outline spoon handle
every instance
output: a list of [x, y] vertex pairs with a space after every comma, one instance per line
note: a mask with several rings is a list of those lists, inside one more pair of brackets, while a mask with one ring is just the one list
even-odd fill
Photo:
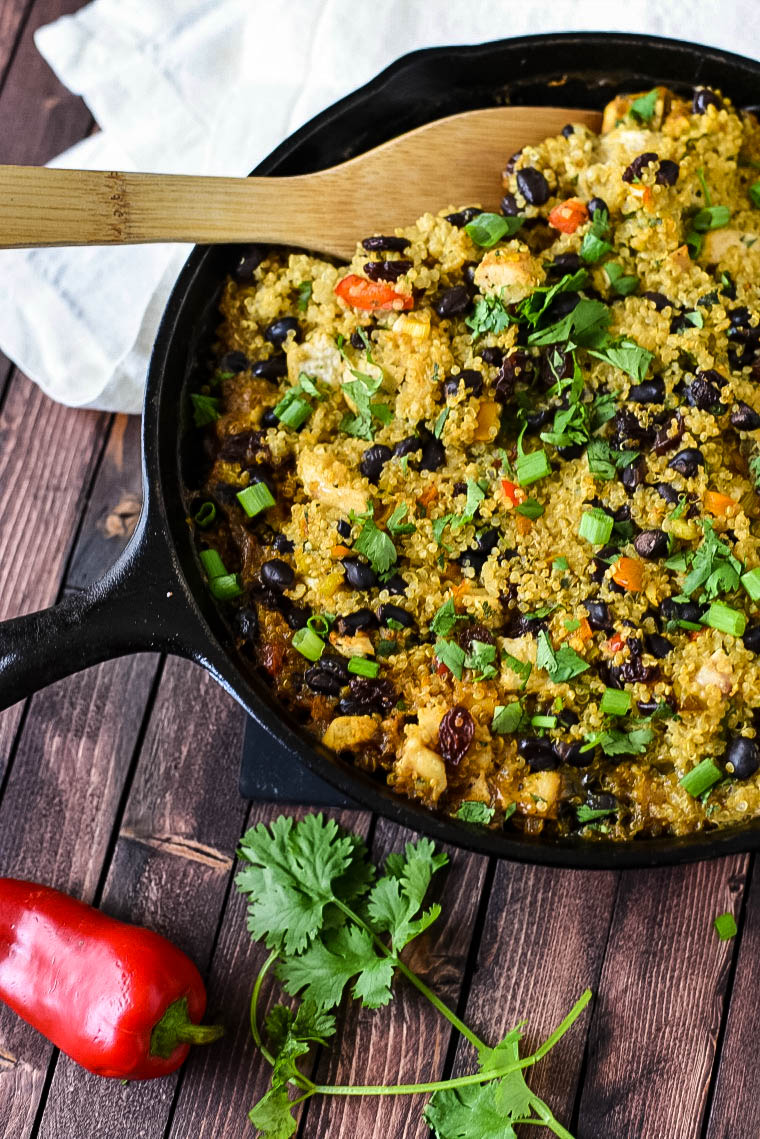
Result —
[[92, 171], [0, 165], [0, 248], [180, 242], [207, 244], [253, 241], [309, 244], [312, 236], [320, 233], [319, 195], [310, 176], [280, 179], [219, 177]]

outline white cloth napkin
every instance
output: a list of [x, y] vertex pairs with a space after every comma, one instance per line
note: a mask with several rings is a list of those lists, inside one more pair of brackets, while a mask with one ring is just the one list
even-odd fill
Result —
[[[715, 0], [583, 0], [522, 0], [462, 0], [436, 4], [424, 0], [286, 0], [96, 0], [77, 12], [39, 30], [34, 42], [64, 84], [84, 98], [101, 130], [58, 157], [52, 165], [108, 169], [244, 175], [285, 136], [319, 110], [366, 81], [400, 55], [420, 47], [453, 43], [472, 43], [533, 32], [598, 29], [647, 32], [706, 43], [757, 56], [760, 51], [760, 6], [753, 0], [719, 3]], [[189, 247], [158, 246], [0, 251], [0, 348], [51, 397], [69, 405], [139, 412], [151, 345], [164, 305]]]

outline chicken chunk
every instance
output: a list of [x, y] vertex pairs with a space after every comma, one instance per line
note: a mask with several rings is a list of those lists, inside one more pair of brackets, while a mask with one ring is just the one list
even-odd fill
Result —
[[441, 756], [422, 742], [420, 729], [416, 724], [407, 729], [407, 737], [402, 747], [400, 756], [394, 767], [394, 785], [407, 794], [434, 805], [446, 789], [447, 781], [445, 765]]
[[484, 295], [498, 295], [504, 302], [509, 304], [518, 302], [529, 295], [541, 284], [545, 277], [545, 271], [537, 259], [525, 248], [514, 248], [504, 247], [487, 252], [476, 269], [474, 280], [477, 287]]
[[378, 722], [372, 715], [362, 716], [339, 716], [330, 723], [323, 736], [323, 744], [337, 752], [355, 749], [363, 744], [367, 743], [377, 734]]
[[298, 457], [297, 472], [307, 495], [321, 503], [334, 507], [347, 514], [351, 511], [358, 513], [365, 511], [368, 494], [358, 483], [358, 476], [351, 473], [345, 464], [332, 456], [321, 446], [311, 449], [304, 449]]
[[734, 675], [730, 660], [724, 652], [720, 649], [714, 652], [711, 656], [699, 670], [696, 675], [695, 680], [698, 687], [716, 686], [725, 696], [731, 693], [734, 681]]

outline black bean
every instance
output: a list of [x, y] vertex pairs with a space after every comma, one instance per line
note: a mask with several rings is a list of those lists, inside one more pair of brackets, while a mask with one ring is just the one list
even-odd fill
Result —
[[593, 218], [597, 212], [603, 211], [609, 214], [609, 210], [606, 202], [601, 197], [593, 197], [588, 203], [587, 207], [589, 216]]
[[474, 286], [474, 281], [475, 273], [480, 262], [468, 261], [463, 264], [463, 274], [465, 279], [465, 283], [472, 289]]
[[693, 383], [685, 389], [686, 400], [688, 404], [701, 410], [710, 410], [720, 403], [720, 392], [716, 386], [698, 374]]
[[554, 770], [558, 765], [559, 759], [550, 741], [539, 737], [523, 737], [518, 740], [517, 748], [518, 752], [526, 761], [531, 771], [534, 772]]
[[378, 622], [372, 610], [367, 607], [362, 607], [351, 613], [338, 618], [337, 626], [340, 634], [346, 636], [352, 636], [358, 631], [376, 627]]
[[502, 403], [507, 403], [512, 399], [517, 379], [529, 380], [533, 372], [533, 364], [531, 359], [524, 350], [518, 349], [511, 352], [504, 358], [494, 385], [494, 393], [497, 400]]
[[613, 628], [612, 618], [607, 603], [601, 600], [590, 598], [583, 602], [585, 610], [587, 611], [589, 624], [593, 630], [609, 630]]
[[647, 291], [640, 294], [641, 297], [650, 301], [658, 312], [668, 307], [674, 307], [672, 302], [662, 293], [655, 291]]
[[520, 208], [513, 193], [508, 192], [501, 198], [500, 209], [503, 216], [512, 217], [520, 215]]
[[671, 434], [672, 418], [668, 423], [664, 424], [656, 434], [653, 441], [652, 449], [656, 455], [663, 455], [674, 449], [680, 441], [684, 433], [685, 427], [685, 420], [678, 414], [675, 418], [676, 428], [675, 432]]
[[[350, 698], [362, 705], [365, 711], [373, 711], [386, 716], [397, 702], [397, 694], [391, 682], [383, 678], [372, 678], [352, 676], [349, 683]], [[336, 710], [340, 713], [340, 704]]]
[[698, 370], [695, 374], [698, 379], [704, 380], [714, 385], [719, 389], [725, 387], [728, 381], [720, 372], [715, 369], [705, 369], [703, 370]]
[[550, 346], [542, 351], [539, 367], [539, 381], [544, 388], [552, 387], [558, 380], [568, 378], [573, 375], [574, 367], [574, 361], [572, 352], [560, 349], [555, 346]]
[[293, 542], [281, 533], [275, 535], [272, 544], [274, 549], [281, 553], [292, 553], [295, 547]]
[[695, 602], [679, 602], [671, 597], [663, 600], [660, 607], [662, 614], [666, 621], [684, 621], [694, 624], [699, 624], [700, 619], [704, 612], [704, 608]]
[[657, 185], [674, 186], [678, 179], [680, 171], [679, 164], [669, 159], [661, 159], [655, 180]]
[[222, 372], [229, 372], [238, 373], [247, 370], [250, 365], [250, 361], [246, 355], [239, 351], [231, 351], [222, 356], [218, 363], [218, 370]]
[[725, 762], [727, 773], [737, 780], [744, 780], [754, 775], [760, 765], [760, 751], [755, 740], [742, 736], [735, 736], [730, 741], [725, 753]]
[[349, 521], [345, 519], [342, 519], [338, 521], [336, 528], [339, 535], [344, 538], [349, 538], [351, 535], [351, 525]]
[[235, 627], [238, 633], [247, 641], [251, 642], [257, 640], [259, 629], [259, 625], [258, 614], [255, 608], [244, 607], [237, 611], [234, 621]]
[[656, 633], [645, 634], [645, 645], [649, 653], [657, 659], [663, 659], [673, 650], [673, 645], [667, 638]]
[[737, 429], [742, 430], [754, 431], [760, 428], [760, 415], [748, 405], [742, 401], [737, 401], [731, 410], [730, 419], [731, 424]]
[[706, 87], [699, 87], [694, 90], [692, 105], [693, 113], [700, 114], [704, 114], [710, 104], [720, 110], [723, 105], [721, 99], [710, 89]]
[[260, 571], [262, 580], [266, 586], [279, 591], [283, 591], [292, 587], [296, 576], [291, 566], [281, 559], [272, 559], [263, 563]]
[[701, 452], [696, 448], [686, 448], [678, 453], [668, 464], [668, 467], [677, 471], [685, 477], [693, 477], [700, 466], [704, 466], [704, 458]]
[[494, 346], [488, 346], [481, 349], [478, 353], [479, 357], [487, 364], [494, 366], [500, 366], [503, 360], [504, 356], [502, 349]]
[[594, 570], [589, 572], [590, 579], [600, 584], [610, 568], [609, 559], [615, 555], [619, 554], [618, 547], [611, 545], [604, 545], [593, 558]]
[[294, 317], [283, 317], [277, 319], [269, 324], [264, 331], [265, 338], [276, 347], [281, 347], [288, 337], [291, 332], [295, 332], [295, 339], [298, 339], [300, 332], [300, 325], [298, 320]]
[[654, 437], [654, 432], [643, 424], [632, 409], [626, 408], [617, 411], [612, 421], [615, 433], [615, 439], [618, 444], [631, 440], [645, 444], [651, 443]]
[[396, 443], [394, 447], [394, 456], [401, 458], [410, 454], [421, 451], [423, 446], [423, 442], [421, 438], [417, 436], [410, 436]]
[[756, 654], [760, 654], [760, 622], [752, 625], [748, 625], [743, 636], [743, 642], [745, 647], [750, 651]]
[[644, 459], [640, 457], [632, 463], [630, 463], [620, 471], [620, 479], [627, 493], [631, 496], [638, 486], [643, 484], [646, 473], [646, 464]]
[[435, 304], [435, 310], [440, 317], [444, 318], [462, 314], [468, 310], [472, 299], [470, 291], [466, 285], [457, 285], [445, 289], [437, 298]]
[[507, 177], [514, 172], [515, 167], [522, 154], [522, 149], [519, 149], [510, 156], [505, 165], [503, 173], [504, 177]]
[[444, 382], [443, 389], [446, 396], [452, 398], [459, 394], [460, 384], [464, 385], [465, 393], [476, 397], [481, 394], [483, 386], [483, 378], [482, 373], [475, 369], [465, 369], [454, 375], [448, 376]]
[[659, 160], [659, 156], [654, 152], [644, 152], [636, 157], [628, 166], [622, 174], [622, 180], [627, 183], [632, 183], [636, 180], [639, 180], [644, 169], [649, 165]]
[[280, 421], [273, 408], [269, 407], [264, 409], [260, 422], [262, 427], [268, 429], [268, 428], [277, 427]]
[[616, 797], [609, 793], [602, 792], [594, 794], [590, 792], [587, 796], [586, 805], [592, 810], [617, 810], [619, 807], [619, 803]]
[[581, 299], [579, 293], [571, 291], [558, 294], [545, 310], [542, 319], [546, 320], [547, 324], [554, 323], [570, 313], [577, 307]]
[[306, 670], [304, 678], [307, 685], [310, 689], [323, 695], [338, 696], [344, 686], [345, 682], [323, 669], [321, 660], [320, 663]]
[[557, 719], [559, 724], [566, 729], [579, 724], [579, 715], [571, 709], [567, 708], [564, 708], [557, 713]]
[[400, 595], [405, 594], [408, 587], [408, 584], [399, 573], [395, 573], [383, 583], [383, 587], [390, 595]]
[[386, 251], [403, 252], [409, 245], [409, 239], [404, 237], [376, 235], [363, 239], [362, 247], [369, 252], [382, 252]]
[[356, 590], [367, 590], [373, 588], [377, 582], [376, 573], [368, 563], [361, 561], [357, 556], [350, 556], [342, 559], [346, 580], [351, 587]]
[[680, 495], [678, 491], [672, 484], [664, 482], [660, 482], [653, 485], [660, 497], [670, 504], [677, 504], [680, 499]]
[[370, 261], [364, 265], [364, 270], [368, 278], [372, 281], [384, 281], [395, 282], [412, 268], [412, 262], [405, 259], [397, 259], [395, 260], [388, 260]]
[[582, 264], [581, 260], [578, 254], [570, 252], [558, 254], [549, 267], [549, 272], [554, 275], [562, 276], [575, 273], [581, 268]]
[[532, 167], [526, 167], [518, 171], [516, 178], [518, 190], [529, 204], [539, 206], [546, 203], [550, 195], [550, 190], [546, 179], [540, 171]]
[[469, 207], [448, 215], [444, 219], [457, 228], [462, 228], [483, 212], [482, 209], [475, 207]]
[[262, 437], [259, 431], [246, 431], [226, 436], [219, 449], [219, 457], [230, 462], [239, 462], [245, 465], [253, 462], [260, 446]]
[[406, 610], [401, 607], [391, 603], [385, 603], [380, 605], [377, 611], [377, 617], [381, 625], [387, 625], [388, 621], [392, 620], [397, 622], [406, 628], [414, 627], [416, 623], [414, 617]]
[[562, 128], [561, 133], [563, 137], [568, 138], [575, 133], [574, 127], [570, 122]]
[[[358, 350], [361, 350], [365, 348], [364, 339], [358, 330], [351, 333], [350, 340], [351, 345]], [[365, 336], [369, 336], [365, 331]]]
[[648, 381], [631, 386], [628, 397], [630, 401], [638, 403], [648, 404], [655, 403], [663, 403], [665, 398], [665, 387], [664, 380], [660, 377], [656, 377]]
[[527, 412], [525, 416], [525, 422], [527, 429], [526, 434], [534, 434], [538, 432], [545, 426], [554, 420], [554, 410], [550, 407], [543, 407]]
[[256, 268], [260, 265], [267, 255], [267, 251], [265, 247], [253, 245], [248, 248], [240, 257], [233, 273], [235, 280], [239, 283], [250, 283], [250, 280]]
[[498, 528], [491, 527], [480, 534], [476, 540], [476, 544], [479, 551], [489, 553], [498, 545], [499, 538], [500, 534]]
[[465, 495], [467, 492], [467, 483], [462, 481], [458, 481], [453, 484], [452, 491], [453, 495]]
[[278, 607], [289, 627], [294, 630], [300, 629], [306, 626], [309, 618], [311, 614], [308, 609], [295, 604], [280, 594]]
[[273, 382], [287, 376], [287, 358], [285, 354], [275, 354], [266, 359], [256, 361], [252, 366], [251, 370], [254, 376]]
[[482, 571], [483, 567], [489, 556], [486, 552], [475, 549], [471, 549], [463, 552], [457, 560], [458, 564], [464, 568], [469, 567], [474, 569], [477, 577]]
[[434, 471], [438, 469], [446, 463], [446, 453], [443, 443], [438, 439], [431, 435], [423, 443], [421, 456], [418, 462], [418, 469], [421, 471], [427, 470]]
[[563, 446], [557, 446], [557, 454], [562, 458], [568, 461], [579, 457], [585, 451], [585, 443], [573, 443]]
[[654, 529], [641, 531], [633, 540], [633, 545], [640, 557], [649, 560], [659, 559], [668, 552], [668, 536], [662, 530]]
[[361, 474], [372, 483], [377, 484], [384, 466], [393, 456], [391, 448], [383, 444], [374, 444], [363, 452], [359, 465]]
[[482, 644], [495, 645], [495, 638], [488, 628], [478, 623], [472, 623], [464, 626], [456, 635], [456, 640], [459, 645], [467, 653], [471, 653], [473, 642], [477, 641]]
[[561, 762], [577, 768], [583, 768], [589, 766], [592, 762], [594, 758], [594, 749], [590, 748], [584, 751], [584, 740], [571, 742], [563, 741], [554, 743], [554, 750]]

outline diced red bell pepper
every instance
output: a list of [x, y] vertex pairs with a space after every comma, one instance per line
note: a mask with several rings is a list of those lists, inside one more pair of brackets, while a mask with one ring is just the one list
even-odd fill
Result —
[[390, 310], [407, 310], [413, 308], [415, 298], [396, 292], [388, 283], [371, 281], [356, 274], [349, 274], [338, 282], [334, 290], [339, 297], [352, 307], [365, 311]]
[[582, 224], [588, 220], [588, 210], [584, 203], [577, 199], [571, 198], [556, 205], [550, 212], [548, 216], [549, 225], [566, 234], [572, 234]]

